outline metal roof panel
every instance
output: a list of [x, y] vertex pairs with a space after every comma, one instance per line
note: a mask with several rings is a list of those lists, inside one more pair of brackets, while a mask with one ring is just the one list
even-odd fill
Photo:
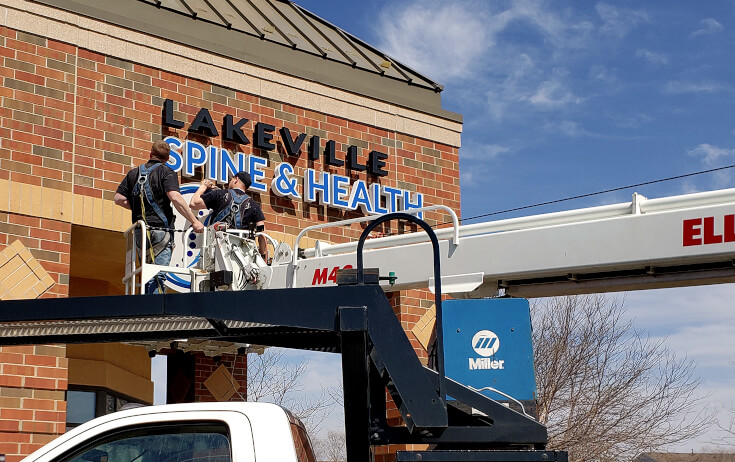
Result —
[[117, 0], [101, 5], [98, 0], [31, 0], [74, 12], [252, 64], [395, 104], [441, 116], [461, 122], [461, 116], [442, 109], [440, 95], [442, 86], [356, 37], [288, 0]]
[[271, 5], [277, 13], [278, 19], [281, 29], [285, 31], [290, 40], [295, 44], [295, 49], [297, 49], [322, 56], [324, 55], [320, 45], [315, 41], [313, 35], [309, 33], [309, 30], [304, 30], [304, 25], [300, 18], [293, 14], [293, 9], [289, 8], [285, 9], [279, 7], [280, 3]]
[[191, 13], [194, 19], [208, 21], [224, 27], [224, 23], [221, 19], [204, 0], [179, 0]]
[[352, 65], [353, 61], [330, 42], [318, 25], [315, 24], [297, 8], [286, 2], [276, 2], [272, 4], [288, 22], [289, 21], [295, 28], [299, 30], [301, 36], [317, 48], [319, 55], [341, 62]]
[[208, 0], [208, 2], [217, 12], [223, 19], [228, 27], [248, 34], [256, 35], [260, 35], [254, 25], [244, 17], [238, 9], [234, 8], [230, 2], [226, 0]]

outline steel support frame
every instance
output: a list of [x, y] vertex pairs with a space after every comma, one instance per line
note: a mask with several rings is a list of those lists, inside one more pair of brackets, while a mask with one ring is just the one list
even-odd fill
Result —
[[[256, 291], [72, 298], [3, 301], [0, 313], [0, 323], [57, 320], [108, 320], [154, 316], [194, 316], [212, 320], [217, 327], [208, 331], [190, 332], [190, 337], [252, 342], [288, 347], [341, 352], [344, 378], [347, 439], [350, 449], [350, 462], [367, 462], [369, 446], [393, 443], [415, 443], [446, 444], [469, 443], [500, 447], [517, 444], [538, 447], [547, 443], [545, 426], [450, 380], [446, 380], [446, 393], [489, 416], [490, 424], [479, 420], [473, 425], [452, 426], [452, 415], [438, 391], [438, 374], [421, 364], [381, 288], [377, 286], [342, 286], [338, 287]], [[36, 336], [27, 339], [4, 336], [0, 325], [0, 344], [122, 341], [178, 338], [181, 332], [169, 332], [105, 334], [82, 333], [64, 338]], [[407, 427], [389, 427], [385, 420], [385, 392], [386, 386], [397, 400]], [[250, 322], [268, 325], [250, 331], [222, 329], [225, 320]]]

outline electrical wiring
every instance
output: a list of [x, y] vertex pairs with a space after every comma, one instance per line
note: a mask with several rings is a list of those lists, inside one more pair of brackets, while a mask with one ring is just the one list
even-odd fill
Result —
[[[498, 215], [522, 210], [564, 202], [618, 191], [638, 187], [681, 179], [728, 169], [735, 167], [735, 164], [725, 166], [663, 178], [629, 185], [612, 188], [594, 192], [533, 204], [529, 205], [512, 208], [469, 217], [464, 217], [459, 220], [462, 222], [490, 216]], [[446, 222], [436, 225], [439, 226], [452, 223], [450, 222]]]

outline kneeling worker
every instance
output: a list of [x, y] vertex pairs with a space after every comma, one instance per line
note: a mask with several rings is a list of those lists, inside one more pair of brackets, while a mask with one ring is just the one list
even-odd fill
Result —
[[[220, 222], [226, 223], [228, 228], [241, 229], [249, 229], [250, 225], [254, 223], [256, 231], [263, 231], [265, 223], [265, 218], [259, 205], [246, 192], [252, 183], [249, 173], [242, 171], [230, 178], [227, 190], [216, 188], [215, 183], [207, 179], [202, 180], [200, 186], [190, 200], [190, 208], [194, 210], [203, 209], [212, 209], [213, 223]], [[258, 235], [258, 248], [261, 255], [265, 260], [267, 247], [265, 237]]]

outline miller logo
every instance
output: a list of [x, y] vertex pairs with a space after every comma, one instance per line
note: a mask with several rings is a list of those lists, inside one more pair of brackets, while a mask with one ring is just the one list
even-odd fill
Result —
[[498, 336], [493, 332], [489, 330], [480, 330], [473, 337], [471, 343], [473, 350], [482, 358], [469, 358], [469, 370], [476, 370], [499, 369], [505, 369], [504, 364], [505, 360], [499, 360], [491, 358], [498, 350], [500, 346], [500, 341]]
[[493, 332], [488, 330], [481, 330], [474, 335], [472, 339], [472, 347], [477, 354], [484, 357], [488, 357], [494, 355], [497, 351], [499, 349], [500, 343], [498, 336]]

